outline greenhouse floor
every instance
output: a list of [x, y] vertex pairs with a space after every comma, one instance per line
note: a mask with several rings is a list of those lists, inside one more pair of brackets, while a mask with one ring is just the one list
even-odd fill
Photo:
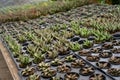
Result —
[[1, 51], [0, 53], [0, 80], [13, 80], [12, 76], [11, 75], [6, 63], [3, 57]]

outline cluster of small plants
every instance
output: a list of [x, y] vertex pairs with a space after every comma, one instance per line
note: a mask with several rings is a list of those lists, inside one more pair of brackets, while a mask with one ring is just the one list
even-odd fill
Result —
[[[78, 57], [73, 54], [79, 53], [77, 55], [81, 57], [83, 56], [85, 57], [86, 55], [86, 61], [88, 60], [90, 63], [95, 61], [96, 62], [95, 66], [101, 69], [106, 69], [110, 68], [106, 73], [111, 75], [112, 76], [120, 76], [119, 73], [119, 69], [110, 67], [112, 63], [113, 64], [119, 65], [120, 60], [119, 57], [116, 57], [112, 55], [115, 54], [119, 54], [120, 51], [119, 48], [114, 48], [114, 46], [120, 46], [120, 44], [119, 40], [117, 40], [110, 34], [109, 30], [107, 31], [92, 27], [89, 28], [85, 27], [81, 27], [85, 25], [83, 23], [82, 25], [80, 21], [72, 21], [69, 25], [65, 24], [61, 25], [57, 24], [57, 25], [42, 29], [40, 29], [32, 27], [23, 27], [25, 28], [15, 27], [9, 28], [3, 27], [4, 32], [2, 36], [4, 38], [4, 42], [6, 42], [8, 46], [7, 46], [10, 50], [12, 53], [11, 55], [13, 56], [18, 68], [20, 69], [20, 74], [27, 80], [38, 80], [41, 78], [51, 78], [51, 80], [63, 80], [63, 77], [67, 80], [78, 80], [83, 78], [80, 76], [89, 76], [90, 80], [97, 80], [99, 77], [101, 80], [105, 80], [106, 76], [101, 73], [99, 74], [95, 74], [96, 70], [93, 66], [89, 67], [91, 65], [89, 65], [82, 59], [76, 58]], [[104, 61], [100, 61], [101, 58], [109, 58], [109, 63]], [[80, 72], [74, 72], [72, 71], [75, 67]], [[112, 53], [108, 52], [103, 52], [103, 50], [108, 50], [106, 49], [111, 50]], [[100, 54], [98, 55], [91, 55], [92, 53], [96, 54]], [[106, 42], [110, 43], [111, 41], [111, 44], [107, 44]], [[100, 44], [100, 48], [96, 48], [99, 46]], [[62, 73], [64, 76], [61, 77]], [[119, 38], [119, 34], [117, 37]], [[116, 72], [118, 73], [113, 73]]]

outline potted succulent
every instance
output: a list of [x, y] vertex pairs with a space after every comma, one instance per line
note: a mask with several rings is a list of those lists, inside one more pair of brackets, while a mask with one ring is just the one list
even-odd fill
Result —
[[51, 51], [47, 51], [46, 56], [46, 58], [51, 59], [53, 59], [57, 57], [58, 56], [58, 52], [55, 50]]
[[56, 58], [55, 60], [51, 62], [51, 65], [54, 66], [62, 65], [63, 64], [63, 60], [62, 62], [61, 60]]
[[20, 68], [24, 68], [28, 66], [29, 65], [31, 65], [30, 57], [28, 56], [21, 55], [20, 58], [20, 62], [19, 66]]
[[65, 57], [65, 61], [67, 62], [71, 62], [76, 60], [76, 57], [72, 55], [68, 55], [70, 56]]
[[99, 53], [99, 56], [103, 58], [108, 58], [112, 56], [112, 53], [110, 52], [101, 52], [103, 53]]
[[77, 53], [81, 56], [86, 56], [90, 55], [90, 52], [86, 50], [82, 50]]
[[109, 61], [111, 64], [120, 65], [120, 57], [118, 57], [114, 56], [110, 58]]
[[33, 67], [26, 67], [28, 68], [23, 69], [21, 73], [23, 77], [24, 76], [28, 76], [34, 74], [35, 70]]
[[38, 52], [39, 48], [38, 47], [33, 45], [30, 45], [27, 47], [27, 51], [30, 55], [30, 57], [34, 57], [34, 53]]
[[93, 46], [93, 42], [92, 42], [88, 40], [86, 40], [83, 44], [83, 48], [86, 48], [84, 49], [89, 48]]
[[86, 64], [82, 59], [78, 59], [74, 61], [71, 63], [71, 66], [74, 68], [80, 68], [85, 66]]
[[78, 51], [82, 49], [81, 45], [78, 43], [71, 43], [70, 42], [69, 47], [72, 51]]
[[97, 66], [102, 69], [107, 69], [111, 67], [110, 63], [103, 61], [99, 61], [101, 62], [96, 63]]
[[120, 52], [120, 48], [114, 48], [110, 50], [112, 51], [112, 52], [116, 54], [119, 54]]
[[26, 80], [40, 80], [40, 76], [37, 74], [32, 74], [34, 75], [30, 75]]
[[79, 76], [79, 74], [74, 72], [69, 72], [65, 74], [65, 80], [78, 80]]
[[48, 68], [46, 69], [45, 69], [41, 72], [41, 76], [44, 78], [50, 78], [56, 75], [56, 71], [52, 69]]
[[40, 53], [34, 53], [34, 58], [33, 62], [36, 64], [37, 64], [44, 60], [45, 58], [44, 54], [43, 54], [39, 52]]
[[43, 62], [42, 62], [40, 63], [39, 63], [37, 68], [39, 68], [37, 69], [41, 71], [48, 68], [51, 66], [47, 63]]
[[120, 46], [120, 41], [114, 40], [113, 39], [112, 44], [115, 46]]
[[100, 74], [94, 74], [90, 76], [89, 79], [90, 80], [106, 80], [106, 77], [104, 75]]
[[97, 53], [102, 52], [102, 48], [92, 48], [91, 47], [90, 52], [95, 53]]
[[116, 77], [120, 77], [120, 69], [115, 68], [112, 68], [108, 69], [107, 73], [111, 75]]
[[96, 56], [90, 55], [86, 57], [87, 60], [93, 62], [98, 62], [100, 58], [98, 57], [100, 56]]
[[22, 43], [26, 42], [27, 40], [25, 36], [23, 35], [19, 35], [18, 38], [19, 42]]
[[58, 72], [63, 73], [70, 72], [71, 71], [71, 67], [67, 65], [61, 65], [57, 67]]
[[80, 69], [80, 74], [86, 76], [93, 74], [95, 72], [93, 67], [84, 67]]
[[113, 44], [111, 43], [112, 44], [108, 43], [104, 43], [102, 46], [103, 49], [112, 49], [113, 48]]
[[63, 46], [61, 47], [60, 47], [56, 50], [58, 50], [58, 54], [61, 55], [66, 55], [70, 53], [69, 49], [68, 48], [68, 47]]
[[59, 77], [53, 77], [49, 80], [63, 80], [63, 78]]

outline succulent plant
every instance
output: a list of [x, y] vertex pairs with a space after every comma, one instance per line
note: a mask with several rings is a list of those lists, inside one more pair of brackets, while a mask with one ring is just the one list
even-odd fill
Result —
[[82, 59], [78, 59], [74, 61], [71, 63], [71, 66], [74, 68], [80, 68], [85, 66], [86, 65], [84, 61]]
[[63, 78], [59, 77], [53, 77], [49, 80], [63, 80]]
[[74, 51], [77, 51], [82, 49], [81, 45], [78, 43], [70, 43], [69, 46], [70, 49]]
[[120, 57], [116, 57], [114, 56], [110, 58], [109, 61], [112, 65], [113, 64], [120, 65]]
[[90, 67], [84, 67], [80, 69], [80, 74], [86, 76], [87, 76], [94, 73], [94, 68]]
[[39, 52], [40, 53], [34, 53], [34, 58], [33, 62], [35, 63], [39, 63], [45, 59], [45, 58], [44, 54], [43, 54]]
[[116, 77], [120, 77], [120, 69], [115, 68], [112, 68], [108, 69], [107, 73], [108, 71], [108, 75], [109, 74]]
[[104, 62], [105, 61], [101, 61], [95, 64], [97, 65], [97, 66], [102, 69], [107, 69], [111, 67], [110, 63]]
[[40, 76], [37, 74], [32, 74], [34, 75], [30, 75], [27, 79], [28, 80], [40, 80]]
[[89, 80], [106, 80], [106, 77], [104, 75], [100, 74], [94, 74], [90, 76]]
[[65, 61], [70, 62], [75, 61], [76, 58], [74, 57], [76, 56], [70, 55], [66, 57], [65, 56]]
[[89, 48], [93, 46], [93, 43], [90, 41], [86, 40], [83, 44], [83, 48]]
[[21, 73], [23, 76], [28, 76], [34, 74], [35, 70], [33, 67], [28, 67], [24, 69], [23, 69]]
[[58, 56], [58, 52], [55, 50], [51, 51], [47, 51], [47, 52], [46, 54], [47, 58], [52, 59], [56, 58]]
[[48, 63], [42, 62], [38, 64], [38, 70], [43, 70], [49, 68], [50, 66]]
[[90, 52], [86, 50], [81, 50], [81, 52], [80, 50], [78, 54], [81, 56], [86, 56], [90, 55]]
[[55, 60], [51, 62], [51, 65], [54, 66], [62, 65], [63, 64], [63, 60], [62, 62], [61, 60], [56, 58]]
[[98, 62], [100, 58], [98, 57], [100, 56], [96, 56], [90, 55], [86, 57], [87, 60], [93, 62]]
[[61, 65], [57, 67], [58, 72], [63, 73], [70, 72], [71, 70], [70, 66], [65, 65]]
[[112, 53], [110, 52], [103, 52], [98, 55], [103, 58], [108, 58], [112, 56]]
[[30, 58], [29, 56], [20, 55], [20, 65], [18, 65], [22, 68], [24, 68], [25, 67], [31, 63]]
[[19, 35], [18, 38], [19, 42], [22, 43], [23, 43], [27, 40], [25, 36], [23, 35]]
[[79, 74], [74, 72], [70, 72], [66, 74], [65, 75], [65, 80], [78, 80], [79, 76]]
[[46, 69], [45, 69], [41, 72], [41, 76], [45, 78], [50, 78], [56, 75], [56, 71], [52, 69], [48, 68]]
[[62, 46], [63, 47], [58, 47], [57, 50], [59, 55], [64, 55], [69, 54], [69, 50], [68, 47]]
[[30, 45], [27, 47], [27, 50], [32, 58], [34, 55], [34, 53], [38, 52], [39, 50], [38, 46]]

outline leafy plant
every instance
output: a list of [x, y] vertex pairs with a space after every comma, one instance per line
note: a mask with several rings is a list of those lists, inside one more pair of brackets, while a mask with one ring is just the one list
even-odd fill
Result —
[[25, 67], [31, 63], [30, 58], [31, 57], [27, 56], [21, 55], [20, 58], [20, 65], [18, 66], [23, 67]]
[[27, 79], [28, 80], [39, 80], [40, 78], [41, 77], [37, 74], [32, 74], [34, 75], [30, 75]]
[[48, 63], [42, 62], [38, 64], [38, 68], [39, 70], [43, 70], [49, 68], [50, 66]]
[[33, 61], [34, 63], [38, 63], [44, 60], [45, 57], [44, 54], [39, 53], [41, 52], [37, 52], [35, 53], [34, 54], [34, 60]]
[[38, 46], [30, 45], [27, 47], [27, 50], [32, 58], [34, 55], [34, 53], [38, 52], [39, 50]]
[[75, 61], [76, 58], [72, 55], [68, 56], [65, 58], [65, 61], [70, 62]]
[[81, 50], [82, 48], [82, 46], [78, 43], [73, 43], [71, 42], [68, 47], [72, 50], [75, 51]]
[[22, 70], [21, 74], [24, 76], [28, 76], [34, 74], [35, 70], [33, 67], [29, 67], [25, 68], [24, 70]]
[[24, 35], [19, 35], [18, 38], [19, 42], [22, 43], [23, 43], [27, 40]]
[[93, 46], [93, 43], [91, 41], [87, 40], [86, 40], [83, 45], [83, 48], [89, 48]]
[[47, 54], [47, 58], [52, 59], [56, 58], [58, 56], [58, 52], [55, 50], [51, 51], [47, 51], [46, 56]]

